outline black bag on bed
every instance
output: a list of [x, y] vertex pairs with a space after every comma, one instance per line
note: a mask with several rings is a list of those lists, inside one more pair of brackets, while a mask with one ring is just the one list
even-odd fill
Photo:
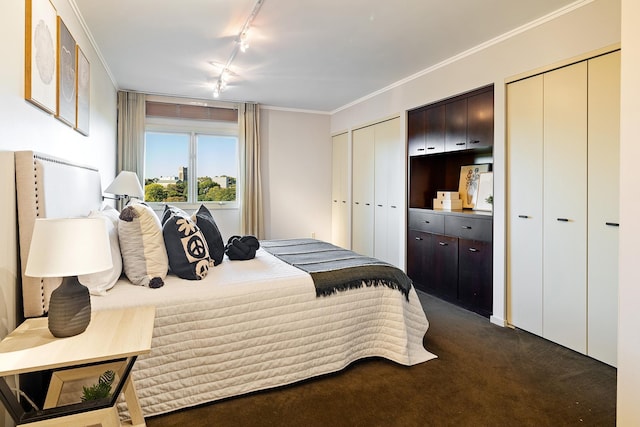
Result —
[[248, 260], [254, 258], [257, 250], [260, 246], [258, 239], [250, 235], [245, 236], [232, 236], [225, 247], [225, 252], [230, 260]]

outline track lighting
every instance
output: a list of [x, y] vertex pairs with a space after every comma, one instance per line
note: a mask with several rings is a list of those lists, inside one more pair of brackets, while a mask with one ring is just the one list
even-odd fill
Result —
[[231, 65], [239, 50], [244, 52], [249, 48], [248, 39], [248, 31], [253, 20], [256, 16], [265, 0], [257, 0], [251, 13], [245, 22], [237, 36], [235, 45], [225, 65], [222, 69], [213, 89], [213, 98], [219, 98], [220, 94], [224, 91], [232, 74], [230, 70]]

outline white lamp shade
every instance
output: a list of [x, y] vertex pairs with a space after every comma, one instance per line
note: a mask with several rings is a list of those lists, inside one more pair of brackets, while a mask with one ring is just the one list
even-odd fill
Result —
[[112, 183], [105, 189], [105, 193], [127, 196], [142, 199], [144, 198], [144, 193], [136, 172], [126, 171], [121, 171]]
[[112, 262], [109, 238], [105, 221], [101, 218], [64, 218], [62, 219], [36, 219], [26, 266], [25, 275], [35, 277], [63, 277], [94, 273], [104, 271], [112, 268]]

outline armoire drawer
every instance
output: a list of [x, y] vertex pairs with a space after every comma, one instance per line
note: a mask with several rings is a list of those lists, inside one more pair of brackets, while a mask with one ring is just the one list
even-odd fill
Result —
[[445, 227], [444, 222], [444, 216], [442, 215], [418, 209], [409, 209], [409, 228], [413, 230], [433, 233], [444, 234]]
[[472, 215], [466, 216], [445, 216], [444, 224], [445, 234], [450, 236], [454, 236], [466, 239], [492, 242], [492, 222], [490, 218], [476, 217]]

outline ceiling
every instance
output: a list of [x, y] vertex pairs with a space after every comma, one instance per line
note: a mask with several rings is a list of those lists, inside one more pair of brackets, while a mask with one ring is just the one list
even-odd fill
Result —
[[[232, 77], [219, 99], [225, 101], [249, 101], [282, 108], [330, 112], [411, 76], [465, 51], [567, 6], [588, 2], [584, 0], [264, 0], [250, 26], [249, 48], [245, 53], [239, 52], [231, 64]], [[213, 87], [235, 48], [240, 31], [254, 9], [257, 0], [70, 0], [80, 14], [118, 89], [207, 100], [213, 100]]]

